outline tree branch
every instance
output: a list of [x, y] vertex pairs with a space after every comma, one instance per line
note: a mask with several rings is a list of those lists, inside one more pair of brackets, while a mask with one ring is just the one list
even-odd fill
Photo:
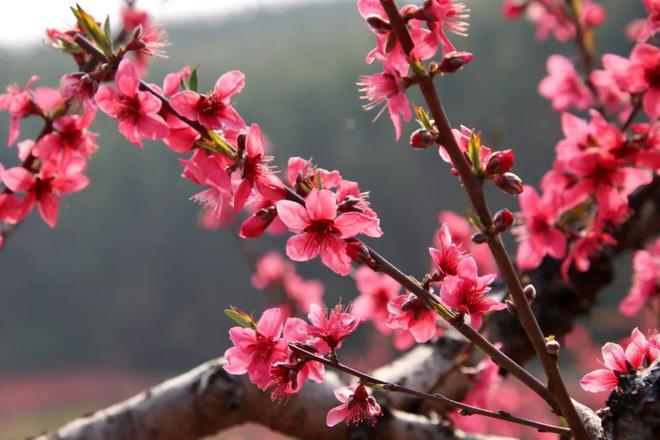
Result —
[[329, 359], [310, 352], [295, 343], [289, 343], [289, 347], [296, 353], [306, 358], [323, 364], [329, 367], [348, 374], [359, 379], [361, 383], [372, 386], [376, 385], [383, 390], [408, 395], [420, 399], [438, 401], [451, 407], [459, 410], [459, 413], [464, 416], [479, 415], [500, 420], [535, 428], [540, 432], [552, 432], [564, 435], [571, 435], [571, 431], [566, 428], [550, 425], [511, 415], [507, 412], [503, 411], [493, 411], [456, 401], [440, 394], [431, 394], [421, 391], [415, 390], [405, 386], [388, 382], [365, 373], [361, 372], [341, 363], [335, 359]]
[[347, 439], [352, 438], [406, 440], [413, 438], [422, 438], [432, 440], [502, 440], [502, 437], [472, 435], [451, 429], [446, 423], [384, 407], [384, 413], [375, 426], [350, 427], [344, 424], [330, 429], [325, 425], [325, 415], [329, 409], [339, 404], [331, 391], [346, 384], [334, 373], [328, 372], [323, 384], [307, 383], [300, 393], [291, 397], [287, 405], [279, 405], [270, 400], [268, 393], [261, 391], [247, 380], [247, 376], [231, 376], [223, 370], [224, 360], [216, 358], [182, 375], [169, 380], [127, 400], [70, 422], [56, 430], [42, 435], [32, 440], [154, 440], [195, 440], [244, 423], [256, 423], [297, 438], [319, 440]]
[[[524, 329], [543, 367], [548, 379], [547, 391], [551, 392], [552, 398], [546, 400], [555, 410], [559, 410], [566, 419], [576, 439], [590, 439], [574, 407], [558, 368], [556, 359], [552, 358], [547, 351], [544, 336], [527, 300], [517, 273], [499, 235], [490, 236], [488, 244], [500, 272], [512, 297], [518, 313], [519, 322]], [[437, 127], [439, 140], [451, 158], [453, 166], [457, 171], [472, 205], [484, 227], [489, 229], [493, 222], [491, 214], [484, 196], [482, 182], [472, 172], [453, 135], [452, 128], [438, 95], [433, 79], [424, 70], [424, 74], [417, 74], [419, 87]], [[379, 0], [387, 14], [393, 31], [407, 56], [412, 60], [414, 44], [406, 26], [393, 0]], [[547, 392], [539, 395], [547, 396]]]
[[[444, 308], [434, 296], [417, 281], [408, 276], [384, 257], [364, 243], [359, 241], [366, 251], [374, 264], [374, 269], [380, 271], [395, 280], [425, 303], [429, 308], [439, 312], [443, 311], [450, 316], [443, 316], [455, 329], [472, 342], [499, 365], [523, 382], [551, 405], [555, 404], [547, 387], [528, 371], [514, 362], [473, 328]], [[156, 91], [143, 81], [140, 81], [140, 89], [148, 92], [157, 97], [166, 109], [182, 121], [198, 131], [204, 137], [212, 137], [223, 142], [219, 137], [195, 121], [191, 121], [176, 112], [171, 106], [168, 99]], [[77, 34], [74, 39], [83, 49], [98, 56], [103, 56], [102, 52], [98, 49], [81, 34]], [[289, 187], [285, 187], [287, 199], [304, 205], [306, 200]], [[222, 147], [226, 148], [225, 153], [235, 156], [235, 151], [230, 145], [225, 143]], [[118, 63], [120, 59], [115, 59], [114, 62]]]

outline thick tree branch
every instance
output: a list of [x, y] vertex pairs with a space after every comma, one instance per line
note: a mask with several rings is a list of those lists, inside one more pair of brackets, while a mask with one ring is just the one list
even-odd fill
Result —
[[454, 439], [477, 440], [496, 440], [502, 437], [471, 435], [451, 428], [448, 424], [409, 413], [384, 408], [384, 413], [375, 426], [349, 427], [343, 424], [329, 429], [325, 423], [325, 415], [329, 409], [339, 404], [332, 392], [334, 388], [345, 385], [337, 375], [331, 372], [326, 373], [326, 380], [321, 384], [307, 383], [299, 395], [294, 395], [285, 406], [270, 401], [269, 394], [259, 390], [243, 376], [231, 376], [223, 370], [224, 361], [216, 358], [182, 375], [169, 380], [125, 401], [73, 421], [52, 432], [44, 434], [33, 440], [147, 440], [192, 440], [211, 435], [228, 428], [246, 423], [256, 423], [291, 436], [304, 439], [329, 440], [354, 438], [403, 440], [420, 438], [432, 440], [450, 440]]
[[603, 426], [605, 430], [605, 440], [647, 440], [656, 439], [660, 428], [660, 364], [656, 364], [639, 374], [628, 374], [619, 379], [619, 388], [610, 395], [607, 402], [608, 407], [604, 415]]
[[[439, 390], [436, 386], [438, 379], [454, 368], [457, 358], [468, 345], [468, 341], [453, 333], [448, 332], [432, 344], [419, 345], [392, 362], [374, 371], [373, 375], [391, 383], [395, 383], [407, 386], [414, 389], [440, 393], [450, 398], [458, 400], [462, 399], [472, 383], [467, 376], [458, 371], [451, 375], [451, 379], [446, 381], [444, 386]], [[402, 394], [390, 393], [381, 393], [388, 404], [399, 409], [410, 412], [419, 412], [421, 400]], [[432, 405], [441, 412], [446, 411], [446, 407], [442, 405]]]
[[375, 386], [385, 391], [404, 394], [420, 399], [438, 401], [455, 409], [458, 409], [460, 414], [466, 416], [478, 415], [505, 421], [535, 428], [540, 432], [552, 432], [564, 435], [571, 435], [570, 430], [566, 428], [547, 424], [524, 418], [514, 416], [505, 411], [493, 411], [456, 401], [440, 394], [433, 394], [417, 390], [398, 384], [390, 383], [381, 379], [355, 369], [338, 361], [337, 359], [327, 358], [311, 352], [295, 343], [289, 343], [289, 347], [297, 354], [309, 359], [323, 364], [327, 367], [346, 373], [360, 380], [360, 383]]

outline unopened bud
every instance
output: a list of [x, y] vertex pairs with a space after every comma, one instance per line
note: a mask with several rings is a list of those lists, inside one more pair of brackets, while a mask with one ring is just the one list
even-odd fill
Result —
[[523, 292], [528, 302], [528, 303], [532, 303], [536, 296], [536, 290], [534, 286], [535, 285], [529, 284], [524, 287]]
[[557, 356], [559, 352], [560, 348], [560, 344], [559, 343], [556, 339], [553, 338], [546, 341], [546, 347], [547, 353], [553, 356]]
[[526, 8], [529, 3], [523, 0], [505, 0], [502, 6], [503, 15], [508, 19], [511, 20], [518, 18], [522, 14]]
[[521, 179], [516, 175], [507, 171], [506, 173], [494, 175], [493, 180], [495, 185], [507, 193], [511, 195], [516, 195], [520, 194], [523, 190], [522, 183]]
[[372, 15], [368, 17], [367, 16], [366, 20], [370, 27], [377, 33], [384, 34], [390, 31], [391, 27], [389, 23], [380, 17], [376, 15]]
[[98, 88], [98, 84], [89, 74], [77, 73], [64, 75], [60, 81], [60, 92], [63, 98], [67, 101], [77, 100], [83, 103], [87, 103], [92, 100]]
[[473, 234], [471, 238], [471, 239], [474, 243], [481, 244], [486, 243], [489, 239], [488, 235], [483, 232], [478, 232], [474, 234]]
[[359, 264], [368, 264], [370, 258], [369, 253], [365, 245], [359, 241], [355, 240], [356, 241], [349, 241], [347, 244], [347, 255], [354, 261]]
[[242, 238], [255, 238], [261, 236], [274, 220], [277, 215], [277, 212], [275, 206], [270, 206], [270, 207], [262, 209], [258, 211], [243, 222], [238, 235]]
[[515, 157], [511, 149], [506, 149], [508, 150], [498, 151], [492, 154], [489, 158], [486, 168], [486, 173], [490, 175], [497, 174], [505, 173], [511, 170], [513, 166], [515, 161]]
[[441, 61], [438, 67], [438, 71], [445, 73], [451, 73], [455, 72], [460, 69], [465, 65], [469, 63], [473, 58], [473, 54], [469, 52], [463, 51], [452, 51], [444, 56]]
[[434, 137], [432, 133], [425, 129], [421, 129], [421, 128], [412, 133], [410, 140], [410, 145], [415, 149], [424, 149], [432, 147], [435, 143]]
[[507, 209], [502, 209], [496, 213], [493, 220], [493, 224], [497, 232], [501, 233], [506, 231], [512, 226], [514, 219], [514, 215]]

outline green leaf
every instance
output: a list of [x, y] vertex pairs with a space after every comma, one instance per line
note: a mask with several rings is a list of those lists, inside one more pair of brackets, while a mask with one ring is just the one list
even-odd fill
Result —
[[416, 60], [412, 62], [411, 61], [410, 65], [413, 71], [419, 76], [423, 77], [428, 75], [426, 69], [424, 65], [421, 61], [417, 60]]
[[425, 109], [420, 106], [413, 104], [413, 108], [417, 117], [418, 122], [420, 123], [421, 127], [432, 132], [435, 131], [428, 114]]
[[483, 225], [481, 221], [474, 211], [472, 209], [468, 209], [467, 214], [468, 221], [471, 223], [473, 227], [479, 231], [483, 231], [484, 229]]
[[228, 309], [224, 309], [224, 314], [240, 326], [244, 328], [249, 328], [256, 329], [256, 325], [252, 317], [246, 313], [237, 308], [232, 306]]
[[200, 66], [195, 66], [192, 71], [189, 79], [188, 86], [189, 84], [189, 89], [194, 91], [197, 92], [198, 90], [198, 67]]
[[316, 175], [316, 179], [317, 185], [318, 190], [323, 190], [323, 186], [321, 174], [319, 171]]
[[213, 130], [208, 130], [207, 132], [210, 138], [213, 142], [213, 146], [215, 151], [226, 156], [227, 157], [233, 160], [236, 158], [236, 153], [231, 145], [229, 144], [223, 139]]
[[91, 40], [98, 45], [101, 50], [108, 56], [111, 55], [111, 43], [92, 16], [87, 13], [78, 5], [75, 7], [70, 7], [80, 27]]
[[103, 25], [103, 32], [105, 39], [105, 40], [108, 44], [109, 48], [109, 52], [112, 53], [113, 51], [113, 47], [111, 31], [109, 16], [106, 16], [106, 18]]
[[103, 27], [104, 37], [105, 35], [106, 40], [111, 40], [111, 31], [110, 27], [109, 16], [106, 16]]
[[481, 166], [480, 159], [480, 139], [481, 135], [480, 133], [476, 135], [472, 132], [468, 146], [468, 155], [472, 163], [472, 170], [475, 175], [480, 174]]
[[432, 306], [437, 313], [444, 319], [447, 320], [454, 318], [454, 316], [451, 311], [447, 309], [444, 305], [440, 304], [441, 303], [432, 302]]

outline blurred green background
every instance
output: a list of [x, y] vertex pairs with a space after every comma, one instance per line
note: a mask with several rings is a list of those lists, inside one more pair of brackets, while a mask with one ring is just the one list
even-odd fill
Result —
[[[82, 401], [104, 402], [128, 394], [160, 377], [181, 371], [225, 352], [230, 324], [221, 311], [230, 304], [258, 312], [264, 296], [249, 284], [251, 271], [231, 230], [205, 231], [197, 225], [198, 208], [187, 198], [197, 190], [181, 177], [176, 155], [157, 142], [145, 142], [145, 149], [138, 150], [117, 133], [114, 122], [99, 113], [94, 129], [99, 135], [100, 150], [89, 163], [90, 187], [83, 192], [65, 198], [57, 230], [51, 230], [34, 214], [12, 236], [0, 254], [0, 385], [33, 384], [37, 378], [50, 387], [74, 376], [92, 378], [90, 384], [114, 382], [110, 395], [100, 392]], [[464, 212], [467, 203], [456, 181], [434, 151], [413, 152], [405, 142], [414, 124], [406, 125], [402, 140], [395, 143], [391, 124], [386, 115], [372, 123], [375, 113], [364, 113], [355, 85], [359, 75], [376, 71], [362, 62], [374, 40], [351, 1], [339, 1], [287, 9], [259, 11], [214, 23], [186, 23], [170, 27], [169, 58], [153, 61], [148, 80], [161, 84], [164, 75], [185, 65], [199, 65], [201, 90], [209, 89], [221, 73], [235, 68], [245, 72], [248, 86], [235, 102], [246, 121], [260, 123], [272, 143], [277, 165], [284, 167], [288, 156], [313, 157], [322, 168], [339, 169], [344, 177], [359, 181], [362, 189], [371, 191], [372, 207], [380, 214], [385, 235], [374, 246], [408, 273], [424, 274], [427, 264], [427, 249], [437, 225], [437, 212], [443, 208]], [[535, 184], [552, 163], [554, 145], [560, 137], [559, 118], [536, 92], [536, 86], [545, 73], [545, 57], [556, 52], [575, 57], [574, 46], [535, 42], [531, 25], [524, 20], [508, 23], [501, 17], [499, 0], [467, 1], [472, 10], [469, 38], [452, 37], [459, 49], [474, 52], [474, 61], [459, 73], [437, 81], [452, 123], [483, 129], [487, 144], [514, 148], [517, 158], [516, 172], [527, 182]], [[61, 75], [74, 69], [71, 60], [41, 45], [19, 51], [0, 51], [0, 85], [16, 82], [23, 85], [32, 73], [41, 76], [40, 85], [56, 86]], [[623, 37], [623, 26], [644, 13], [640, 1], [607, 0], [608, 19], [597, 34], [602, 51], [627, 54], [631, 46]], [[67, 418], [58, 412], [46, 419], [21, 418], [12, 402], [22, 392], [0, 395], [0, 438], [13, 438], [44, 428]], [[315, 261], [298, 267], [305, 276], [321, 278], [326, 284], [329, 305], [341, 298], [347, 303], [356, 293], [351, 279], [337, 277]], [[607, 302], [614, 304], [625, 294], [629, 275], [626, 261], [622, 261], [622, 279]], [[253, 243], [262, 251], [274, 247], [283, 251], [282, 239], [265, 238]], [[494, 191], [491, 206], [515, 208], [513, 200]], [[23, 121], [22, 140], [40, 130], [37, 121]], [[15, 150], [1, 149], [0, 160], [7, 167], [16, 163]], [[0, 139], [7, 139], [8, 115], [0, 113]]]

